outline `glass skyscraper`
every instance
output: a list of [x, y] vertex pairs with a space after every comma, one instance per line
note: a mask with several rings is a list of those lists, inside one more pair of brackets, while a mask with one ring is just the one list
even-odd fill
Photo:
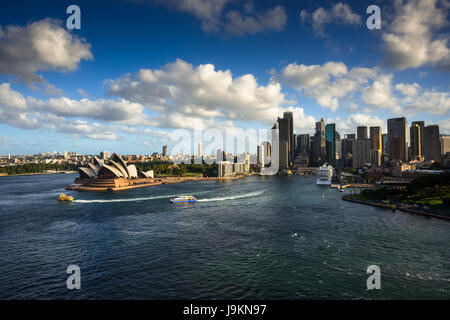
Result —
[[335, 124], [327, 124], [325, 128], [325, 133], [326, 149], [326, 153], [329, 164], [333, 166], [335, 165], [336, 155], [335, 132]]

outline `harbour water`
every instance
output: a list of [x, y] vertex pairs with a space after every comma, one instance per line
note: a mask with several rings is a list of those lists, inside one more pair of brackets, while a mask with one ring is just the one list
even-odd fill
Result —
[[[341, 201], [342, 194], [335, 189], [315, 185], [315, 177], [253, 177], [232, 181], [213, 181], [191, 182], [136, 189], [120, 192], [67, 192], [75, 198], [74, 203], [61, 203], [55, 199], [74, 178], [73, 174], [0, 177], [0, 299], [450, 299], [450, 222]], [[66, 269], [71, 263], [81, 267], [81, 290], [68, 290]], [[366, 283], [368, 265], [378, 265], [381, 270], [381, 290], [367, 290]], [[200, 200], [195, 203], [171, 204], [169, 198], [182, 194], [194, 195]]]

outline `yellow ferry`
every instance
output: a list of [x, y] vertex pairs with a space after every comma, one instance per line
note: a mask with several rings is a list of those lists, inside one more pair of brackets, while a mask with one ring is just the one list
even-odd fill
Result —
[[63, 193], [61, 193], [58, 198], [58, 201], [68, 201], [72, 202], [74, 200], [73, 196], [69, 196]]

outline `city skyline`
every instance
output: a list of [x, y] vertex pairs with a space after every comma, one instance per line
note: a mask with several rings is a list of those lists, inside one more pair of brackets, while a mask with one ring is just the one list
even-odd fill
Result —
[[[151, 1], [112, 1], [104, 6], [78, 1], [82, 14], [80, 30], [68, 30], [65, 25], [67, 2], [26, 3], [28, 10], [22, 11], [23, 2], [3, 4], [5, 9], [0, 12], [0, 118], [0, 154], [29, 154], [57, 150], [71, 150], [92, 155], [100, 150], [116, 150], [129, 154], [147, 154], [159, 150], [162, 145], [170, 145], [170, 132], [176, 128], [258, 129], [270, 127], [283, 112], [293, 112], [294, 134], [314, 134], [315, 121], [323, 117], [326, 123], [334, 123], [340, 135], [356, 133], [356, 126], [381, 126], [384, 134], [387, 129], [386, 119], [405, 116], [409, 123], [419, 121], [439, 125], [441, 134], [450, 134], [450, 100], [448, 90], [449, 49], [446, 34], [447, 9], [441, 1], [381, 3], [382, 25], [380, 30], [369, 30], [366, 25], [368, 1], [355, 1], [312, 3], [282, 2], [252, 3], [223, 1], [221, 6], [213, 7], [201, 2], [195, 7], [159, 4]], [[407, 29], [421, 29], [423, 33], [415, 34], [405, 29], [405, 16], [412, 16]], [[322, 21], [315, 18], [317, 12], [325, 13]], [[27, 52], [29, 47], [32, 54], [11, 54], [11, 52]], [[407, 44], [412, 50], [400, 51]], [[96, 22], [100, 16], [104, 18], [101, 24]]]

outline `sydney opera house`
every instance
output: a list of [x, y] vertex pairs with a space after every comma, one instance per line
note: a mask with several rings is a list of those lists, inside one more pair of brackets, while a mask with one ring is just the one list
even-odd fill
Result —
[[113, 153], [111, 157], [107, 160], [103, 160], [96, 157], [93, 158], [93, 163], [88, 163], [88, 167], [79, 167], [79, 176], [75, 180], [75, 184], [70, 186], [70, 189], [93, 190], [112, 190], [119, 188], [130, 187], [154, 182], [153, 171], [149, 171], [145, 172], [141, 171], [138, 173], [135, 164], [127, 165], [120, 155]]

